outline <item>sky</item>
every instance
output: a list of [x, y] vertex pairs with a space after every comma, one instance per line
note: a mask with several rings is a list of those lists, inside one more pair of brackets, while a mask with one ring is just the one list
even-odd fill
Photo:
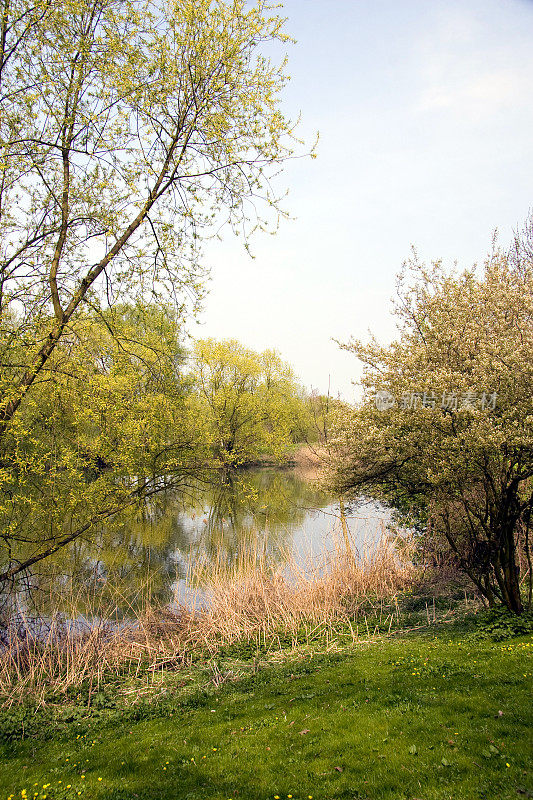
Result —
[[335, 340], [366, 339], [370, 330], [384, 344], [396, 335], [392, 306], [396, 276], [413, 245], [424, 261], [439, 259], [463, 269], [482, 262], [490, 249], [494, 229], [498, 229], [501, 244], [506, 245], [533, 207], [533, 0], [285, 0], [286, 29], [298, 42], [288, 47], [290, 81], [284, 93], [283, 111], [294, 119], [301, 113], [300, 133], [310, 144], [318, 131], [320, 136], [316, 159], [304, 158], [287, 163], [276, 185], [290, 190], [285, 205], [293, 219], [283, 221], [276, 236], [260, 234], [252, 241], [253, 261], [232, 234], [206, 248], [206, 263], [211, 269], [210, 291], [193, 335], [237, 339], [254, 350], [278, 349], [305, 386], [355, 400], [360, 366], [353, 355], [339, 348]]

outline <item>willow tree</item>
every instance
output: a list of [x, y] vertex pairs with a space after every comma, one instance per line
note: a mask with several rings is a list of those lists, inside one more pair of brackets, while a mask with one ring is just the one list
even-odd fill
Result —
[[[263, 43], [286, 40], [281, 21], [262, 0], [253, 4], [206, 0], [169, 0], [161, 3], [130, 0], [67, 0], [63, 3], [4, 0], [0, 42], [0, 287], [1, 315], [15, 314], [27, 356], [5, 363], [0, 404], [1, 432], [6, 428], [82, 304], [129, 293], [174, 296], [182, 303], [186, 289], [197, 295], [200, 288], [199, 241], [222, 210], [232, 224], [246, 229], [259, 221], [248, 214], [259, 196], [278, 212], [278, 205], [269, 183], [269, 169], [290, 155], [292, 127], [278, 109], [279, 94], [286, 80], [283, 66], [274, 66], [260, 54]], [[35, 337], [35, 318], [50, 317], [46, 335]]]
[[[208, 456], [191, 406], [189, 381], [180, 375], [183, 359], [175, 315], [170, 308], [137, 306], [117, 305], [103, 315], [78, 316], [49, 358], [47, 381], [36, 381], [3, 437], [0, 466], [0, 585], [31, 576], [30, 586], [42, 588], [42, 561], [54, 556], [80, 537], [102, 537], [112, 517], [127, 510], [131, 527], [133, 514], [142, 514], [147, 498], [167, 489], [183, 488], [195, 482]], [[71, 563], [58, 555], [51, 562], [53, 572]]]
[[[102, 314], [116, 302], [173, 303], [180, 312], [197, 303], [202, 291], [201, 241], [226, 221], [246, 237], [257, 226], [276, 222], [281, 210], [270, 183], [271, 174], [292, 152], [293, 126], [279, 111], [279, 97], [286, 80], [284, 63], [275, 65], [263, 55], [263, 45], [286, 42], [282, 20], [264, 0], [160, 0], [1, 0], [0, 41], [0, 446], [3, 450], [2, 487], [9, 499], [13, 472], [33, 470], [31, 463], [9, 462], [13, 451], [29, 453], [26, 407], [42, 382], [53, 381], [70, 348], [69, 337], [78, 335], [78, 321], [91, 314]], [[65, 381], [58, 381], [53, 391], [65, 391]], [[16, 561], [5, 570], [18, 569]], [[80, 367], [75, 358], [70, 369]]]
[[447, 547], [490, 605], [500, 601], [517, 614], [524, 608], [520, 580], [529, 574], [529, 605], [531, 601], [531, 561], [529, 535], [533, 498], [533, 228], [531, 222], [510, 253], [494, 252], [487, 261], [482, 276], [474, 270], [457, 275], [447, 274], [439, 263], [427, 268], [413, 261], [411, 279], [400, 282], [397, 309], [401, 336], [389, 346], [353, 341], [344, 346], [363, 362], [365, 398], [356, 409], [345, 409], [338, 417], [331, 447], [333, 451], [333, 482], [337, 490], [354, 496], [365, 494], [387, 501], [416, 529], [423, 540]]
[[236, 340], [218, 341], [213, 338], [195, 341], [191, 358], [192, 377], [196, 388], [199, 424], [203, 424], [217, 463], [225, 467], [233, 467], [253, 462], [264, 456], [282, 461], [289, 447], [296, 440], [305, 411], [303, 399], [291, 367], [282, 360], [276, 351], [267, 350], [259, 353], [246, 348]]

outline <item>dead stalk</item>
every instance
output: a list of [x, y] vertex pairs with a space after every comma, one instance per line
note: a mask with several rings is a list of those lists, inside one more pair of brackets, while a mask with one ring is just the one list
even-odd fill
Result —
[[[243, 548], [236, 562], [228, 567], [221, 550], [215, 559], [197, 564], [190, 576], [190, 584], [209, 598], [208, 607], [202, 610], [179, 604], [173, 609], [157, 609], [147, 601], [137, 615], [130, 607], [128, 625], [119, 625], [92, 597], [92, 611], [84, 616], [98, 621], [82, 628], [71, 623], [79, 618], [80, 597], [72, 597], [69, 610], [61, 616], [53, 615], [46, 631], [33, 630], [31, 620], [22, 619], [7, 627], [7, 644], [0, 653], [0, 702], [8, 706], [30, 696], [41, 702], [53, 695], [66, 695], [70, 690], [88, 686], [87, 702], [89, 706], [108, 673], [133, 675], [138, 679], [145, 673], [148, 682], [154, 683], [156, 673], [175, 668], [188, 663], [191, 653], [200, 650], [215, 656], [221, 647], [240, 641], [255, 643], [257, 653], [281, 650], [289, 641], [293, 648], [319, 640], [324, 641], [327, 649], [337, 649], [341, 637], [349, 632], [352, 642], [359, 640], [359, 623], [364, 622], [368, 639], [371, 635], [365, 610], [370, 610], [381, 622], [386, 608], [389, 633], [395, 617], [400, 620], [396, 593], [410, 584], [413, 574], [411, 564], [401, 561], [386, 537], [372, 547], [363, 548], [356, 559], [352, 548], [346, 549], [346, 530], [342, 530], [344, 542], [304, 569], [288, 556], [281, 567], [268, 562], [264, 549]], [[216, 665], [213, 680], [222, 681]], [[91, 604], [83, 597], [85, 608]]]

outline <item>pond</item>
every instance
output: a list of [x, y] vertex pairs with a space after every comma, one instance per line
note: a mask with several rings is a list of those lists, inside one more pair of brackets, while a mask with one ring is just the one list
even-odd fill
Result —
[[[80, 598], [86, 594], [107, 607], [113, 598], [125, 614], [151, 600], [163, 605], [178, 602], [194, 604], [201, 600], [201, 588], [191, 586], [191, 576], [196, 565], [216, 564], [230, 566], [246, 552], [273, 565], [291, 561], [305, 570], [320, 556], [334, 548], [342, 535], [338, 500], [319, 489], [312, 479], [294, 469], [260, 468], [229, 474], [219, 474], [175, 492], [158, 495], [145, 504], [142, 510], [124, 517], [98, 531], [91, 540], [79, 540], [47, 564], [49, 582], [46, 603], [53, 605], [55, 596], [63, 595], [67, 584]], [[345, 509], [351, 544], [355, 551], [377, 540], [383, 533], [390, 515], [384, 507], [366, 502], [362, 507]], [[97, 609], [86, 607], [85, 614], [97, 613]]]

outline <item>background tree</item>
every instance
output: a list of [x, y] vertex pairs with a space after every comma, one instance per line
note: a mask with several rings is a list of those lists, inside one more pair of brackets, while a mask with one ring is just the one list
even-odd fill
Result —
[[305, 432], [303, 437], [309, 446], [313, 449], [317, 449], [318, 453], [322, 452], [325, 447], [327, 449], [329, 441], [330, 427], [333, 419], [337, 416], [342, 409], [344, 402], [339, 396], [335, 397], [328, 392], [327, 394], [321, 394], [314, 389], [306, 393], [305, 400], [306, 411]]
[[295, 440], [304, 411], [304, 404], [292, 370], [275, 351], [253, 352], [235, 340], [217, 341], [213, 339], [195, 341], [191, 363], [199, 405], [198, 417], [206, 421], [212, 450], [219, 463], [224, 466], [236, 466], [255, 461], [263, 456], [282, 459]]
[[[353, 341], [344, 346], [363, 362], [365, 398], [356, 409], [339, 414], [336, 424], [331, 478], [338, 491], [356, 496], [363, 493], [389, 502], [409, 524], [414, 524], [423, 537], [441, 545], [445, 542], [488, 603], [500, 601], [516, 613], [522, 612], [520, 555], [529, 574], [529, 603], [531, 599], [531, 567], [529, 533], [533, 495], [533, 266], [531, 255], [531, 222], [509, 255], [496, 250], [487, 261], [481, 277], [474, 270], [448, 276], [438, 262], [429, 269], [411, 261], [413, 283], [409, 287], [405, 275], [400, 281], [396, 311], [400, 324], [400, 337], [388, 347], [382, 347], [374, 340], [368, 345]], [[379, 411], [375, 401], [378, 390], [394, 397], [394, 405]]]

